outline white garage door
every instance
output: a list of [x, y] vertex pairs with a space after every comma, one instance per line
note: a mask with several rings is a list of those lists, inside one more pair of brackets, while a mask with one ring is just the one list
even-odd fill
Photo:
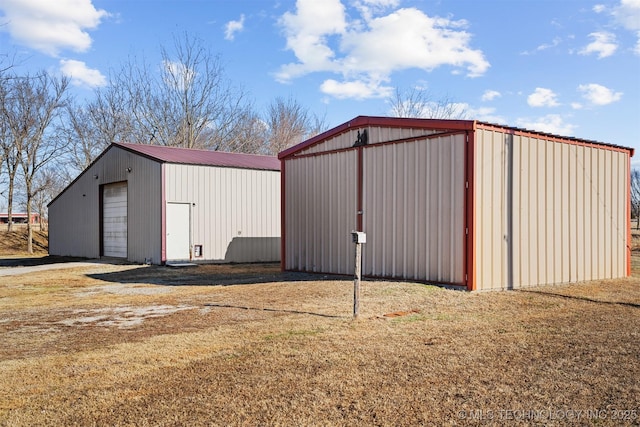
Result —
[[190, 260], [190, 204], [186, 203], [168, 203], [166, 214], [166, 255], [167, 261]]
[[103, 255], [110, 257], [127, 258], [127, 182], [105, 185], [103, 188]]

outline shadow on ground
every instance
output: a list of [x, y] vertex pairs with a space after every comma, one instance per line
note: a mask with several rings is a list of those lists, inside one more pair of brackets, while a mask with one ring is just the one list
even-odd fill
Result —
[[262, 308], [246, 306], [223, 304], [208, 303], [203, 305], [206, 307], [225, 308], [261, 311], [268, 312], [280, 313], [291, 314], [296, 314], [309, 315], [327, 318], [334, 318], [339, 319], [345, 317], [343, 316], [324, 314], [315, 312], [295, 310], [288, 309]]
[[572, 295], [568, 295], [559, 293], [555, 293], [548, 290], [541, 291], [530, 289], [520, 289], [519, 292], [531, 293], [541, 295], [565, 299], [574, 300], [580, 300], [600, 304], [619, 305], [623, 306], [627, 306], [635, 308], [640, 308], [640, 304], [631, 302], [619, 301], [607, 301], [588, 297]]
[[198, 265], [178, 268], [165, 266], [144, 266], [124, 271], [104, 273], [89, 274], [88, 277], [108, 282], [127, 283], [139, 283], [169, 286], [222, 286], [282, 282], [333, 280], [353, 280], [346, 276], [307, 273], [303, 272], [281, 272], [279, 264], [271, 263], [269, 264], [232, 264], [210, 265]]
[[79, 262], [88, 261], [88, 258], [55, 256], [47, 255], [48, 256], [20, 257], [0, 257], [0, 267], [28, 267], [60, 263]]

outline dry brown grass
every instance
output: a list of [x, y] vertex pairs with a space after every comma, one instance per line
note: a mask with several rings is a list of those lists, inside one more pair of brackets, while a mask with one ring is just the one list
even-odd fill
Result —
[[477, 425], [532, 424], [636, 425], [640, 424], [640, 277], [516, 291], [472, 294], [413, 283], [363, 281], [360, 320], [351, 320], [352, 281], [346, 278], [280, 273], [277, 265], [204, 266], [182, 269], [148, 266], [98, 264], [90, 267], [0, 278], [0, 426], [56, 425], [389, 425]]
[[[26, 225], [18, 224], [14, 224], [14, 231], [8, 232], [6, 224], [0, 224], [0, 256], [10, 256], [12, 257], [29, 255], [27, 251], [27, 232]], [[45, 256], [48, 252], [48, 231], [40, 231], [39, 226], [35, 225], [33, 231], [33, 250], [35, 256]]]

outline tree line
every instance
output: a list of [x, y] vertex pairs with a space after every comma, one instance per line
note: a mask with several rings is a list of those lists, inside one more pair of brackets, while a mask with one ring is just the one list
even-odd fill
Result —
[[[46, 204], [113, 142], [127, 142], [256, 154], [273, 155], [327, 129], [323, 119], [313, 114], [293, 98], [277, 97], [260, 113], [245, 90], [236, 86], [226, 77], [220, 57], [212, 53], [202, 40], [186, 35], [174, 38], [172, 48], [160, 47], [161, 66], [131, 57], [118, 69], [110, 72], [105, 86], [94, 90], [90, 98], [78, 101], [71, 94], [69, 77], [53, 75], [45, 70], [36, 73], [18, 74], [12, 64], [0, 64], [0, 191], [6, 200], [7, 228], [12, 231], [12, 215], [15, 206], [25, 210], [29, 219], [35, 210], [45, 219]], [[32, 226], [28, 220], [28, 251], [32, 253]]]
[[[274, 155], [327, 129], [324, 118], [314, 114], [292, 97], [277, 97], [262, 111], [258, 110], [248, 93], [226, 77], [221, 58], [210, 50], [201, 39], [185, 34], [174, 38], [171, 47], [160, 46], [160, 64], [151, 64], [144, 59], [130, 57], [117, 69], [110, 71], [105, 85], [94, 90], [91, 97], [78, 101], [71, 94], [69, 77], [53, 75], [47, 71], [20, 74], [10, 61], [7, 53], [0, 52], [0, 196], [6, 200], [6, 206], [0, 206], [8, 215], [7, 231], [12, 231], [14, 207], [26, 212], [29, 219], [34, 212], [46, 219], [46, 205], [113, 142], [126, 142], [255, 154]], [[434, 100], [431, 91], [415, 88], [406, 91], [396, 90], [387, 100], [389, 116], [447, 119], [467, 119], [466, 105], [454, 103], [449, 97]], [[640, 170], [632, 169], [630, 178], [632, 218], [640, 218]], [[32, 252], [32, 223], [27, 220], [27, 251]]]

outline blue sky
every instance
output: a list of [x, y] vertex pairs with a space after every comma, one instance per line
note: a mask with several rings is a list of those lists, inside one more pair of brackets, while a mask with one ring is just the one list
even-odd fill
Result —
[[[170, 47], [174, 36], [187, 32], [202, 39], [214, 53], [219, 53], [228, 78], [249, 92], [259, 110], [277, 97], [292, 97], [324, 119], [330, 128], [359, 115], [389, 115], [388, 96], [397, 88], [404, 90], [416, 87], [429, 90], [435, 100], [447, 99], [465, 106], [469, 118], [610, 143], [640, 149], [640, 0], [441, 0], [208, 0], [0, 0], [0, 53], [15, 56], [17, 73], [43, 69], [72, 76], [77, 97], [91, 96], [92, 88], [106, 84], [109, 70], [119, 68], [129, 56], [143, 56], [150, 62], [160, 62], [159, 45]], [[633, 162], [640, 166], [640, 151]]]

